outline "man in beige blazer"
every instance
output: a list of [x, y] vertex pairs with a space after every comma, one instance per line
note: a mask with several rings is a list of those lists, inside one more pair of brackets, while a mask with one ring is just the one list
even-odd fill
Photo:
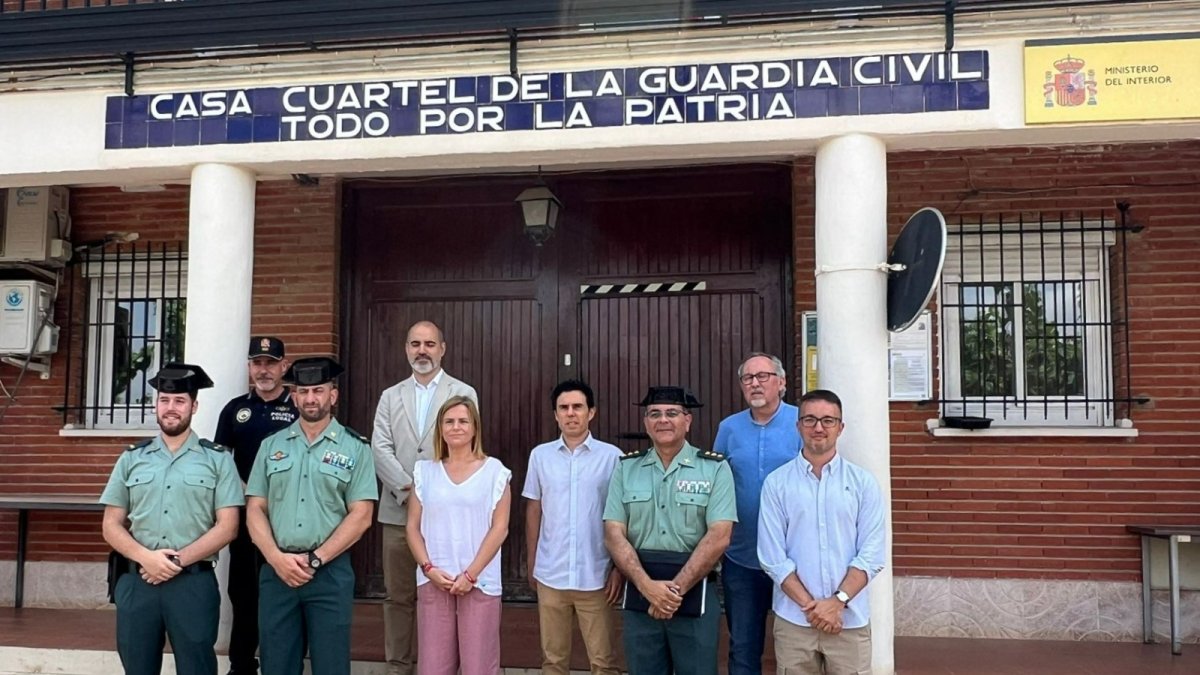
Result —
[[415, 638], [416, 562], [406, 542], [407, 500], [413, 485], [413, 469], [417, 459], [432, 459], [433, 433], [437, 411], [450, 396], [467, 396], [478, 404], [477, 394], [472, 387], [449, 375], [440, 366], [447, 347], [441, 330], [431, 321], [419, 321], [409, 329], [405, 344], [406, 355], [413, 372], [412, 376], [385, 390], [380, 397], [375, 417], [372, 440], [377, 475], [382, 484], [378, 516], [382, 528], [383, 566], [387, 597], [384, 602], [385, 654], [388, 664], [387, 675], [412, 675], [415, 670]]

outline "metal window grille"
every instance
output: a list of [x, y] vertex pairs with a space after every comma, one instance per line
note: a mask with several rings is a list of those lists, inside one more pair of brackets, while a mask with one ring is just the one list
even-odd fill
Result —
[[137, 243], [117, 246], [100, 246], [86, 250], [75, 265], [68, 289], [69, 319], [64, 340], [68, 344], [63, 412], [63, 425], [90, 428], [151, 428], [154, 423], [153, 390], [148, 383], [161, 365], [183, 357], [186, 316], [186, 253], [181, 243]]
[[1127, 204], [1120, 204], [1115, 218], [1108, 213], [981, 217], [973, 221], [961, 220], [949, 229], [949, 243], [941, 289], [939, 330], [942, 365], [940, 412], [943, 418], [986, 417], [999, 423], [1076, 426], [1111, 426], [1132, 417], [1131, 362], [1128, 319], [1128, 234], [1141, 229], [1130, 224]]

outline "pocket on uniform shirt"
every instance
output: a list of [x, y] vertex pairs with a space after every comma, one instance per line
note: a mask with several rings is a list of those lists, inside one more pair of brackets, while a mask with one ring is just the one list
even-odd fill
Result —
[[684, 526], [689, 533], [696, 534], [703, 533], [707, 528], [706, 514], [710, 496], [709, 494], [676, 492], [675, 501], [682, 511], [684, 516]]
[[622, 496], [622, 505], [625, 515], [625, 523], [630, 530], [640, 531], [646, 529], [653, 529], [651, 524], [654, 516], [655, 506], [653, 499], [653, 492], [649, 490], [626, 491]]
[[294, 464], [294, 459], [289, 457], [280, 460], [267, 462], [266, 469], [266, 476], [270, 477], [282, 472], [292, 469]]
[[212, 473], [186, 473], [183, 478], [185, 484], [191, 487], [210, 490], [215, 490], [216, 478]]
[[322, 474], [337, 480], [340, 484], [348, 484], [351, 478], [351, 471], [331, 464], [321, 463], [318, 467], [318, 471]]
[[125, 480], [124, 484], [128, 492], [131, 502], [131, 510], [132, 508], [132, 500], [147, 489], [149, 485], [153, 482], [155, 476], [154, 472], [144, 472], [134, 473]]

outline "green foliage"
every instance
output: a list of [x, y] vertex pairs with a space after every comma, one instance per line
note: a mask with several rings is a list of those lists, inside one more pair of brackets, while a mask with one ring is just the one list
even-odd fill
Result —
[[[1075, 302], [1081, 290], [1076, 282], [1049, 282], [1023, 285], [1020, 318], [1023, 335], [1024, 379], [1025, 397], [1082, 395], [1084, 383], [1082, 348], [1083, 340], [1079, 327], [1070, 325], [1077, 310]], [[964, 396], [1017, 396], [1016, 378], [1015, 319], [1017, 315], [1014, 300], [1016, 284], [964, 284], [961, 288], [963, 306], [960, 311], [960, 330], [961, 387]]]

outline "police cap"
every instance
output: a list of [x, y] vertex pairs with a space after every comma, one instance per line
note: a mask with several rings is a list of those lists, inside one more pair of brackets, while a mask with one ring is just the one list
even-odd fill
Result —
[[253, 359], [259, 356], [265, 356], [277, 360], [281, 360], [285, 355], [285, 347], [283, 341], [276, 337], [270, 336], [254, 336], [250, 338], [248, 353], [248, 359]]

